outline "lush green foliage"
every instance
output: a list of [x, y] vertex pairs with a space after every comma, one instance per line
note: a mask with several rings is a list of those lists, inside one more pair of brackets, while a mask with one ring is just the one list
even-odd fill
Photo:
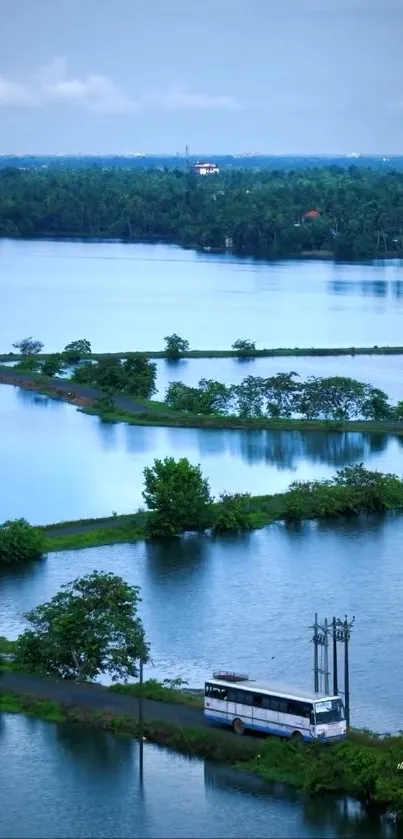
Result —
[[199, 383], [198, 387], [191, 387], [186, 385], [181, 382], [171, 382], [168, 386], [165, 398], [166, 404], [171, 408], [177, 411], [186, 411], [193, 414], [216, 415], [223, 415], [227, 414], [232, 397], [231, 389], [219, 382], [212, 380], [201, 379]]
[[22, 339], [12, 345], [16, 350], [17, 348], [21, 355], [31, 356], [40, 353], [44, 346], [44, 345], [41, 341], [37, 340], [30, 336], [30, 337]]
[[[8, 168], [0, 170], [0, 236], [64, 235], [68, 236], [113, 237], [131, 240], [157, 238], [182, 244], [224, 248], [226, 236], [232, 238], [235, 251], [263, 256], [296, 255], [308, 251], [333, 251], [339, 257], [370, 257], [401, 252], [403, 248], [402, 204], [403, 200], [403, 174], [394, 170], [381, 172], [352, 166], [348, 169], [331, 167], [290, 171], [272, 170], [228, 170], [213, 178], [201, 178], [183, 171], [132, 170], [104, 168], [23, 170]], [[305, 219], [305, 212], [316, 208], [321, 215], [313, 220]]]
[[11, 564], [23, 561], [33, 560], [42, 557], [45, 551], [45, 537], [41, 529], [31, 526], [25, 519], [21, 519], [9, 520], [0, 525], [0, 563], [9, 563]]
[[182, 338], [175, 333], [171, 335], [164, 338], [166, 345], [166, 354], [168, 359], [174, 360], [180, 357], [181, 353], [185, 352], [189, 350], [189, 342], [185, 339]]
[[91, 355], [91, 343], [86, 339], [78, 339], [66, 345], [64, 349], [63, 353], [68, 363], [73, 364], [79, 363], [83, 359]]
[[153, 536], [158, 536], [176, 535], [184, 531], [198, 531], [206, 529], [211, 521], [211, 499], [208, 481], [203, 478], [200, 466], [192, 466], [185, 457], [177, 461], [172, 457], [168, 457], [163, 460], [155, 459], [153, 467], [144, 468], [145, 489], [142, 494], [149, 510], [153, 512], [146, 525], [148, 533]]
[[393, 474], [385, 474], [365, 469], [362, 463], [336, 471], [336, 477], [330, 480], [316, 481], [296, 481], [291, 484], [285, 498], [285, 506], [284, 517], [288, 519], [300, 519], [314, 517], [325, 517], [347, 515], [356, 515], [361, 512], [380, 512], [390, 509], [401, 508], [403, 504], [403, 481]]
[[304, 381], [295, 381], [296, 372], [278, 374], [268, 378], [248, 376], [239, 384], [228, 387], [213, 380], [200, 380], [197, 388], [187, 386], [180, 382], [171, 383], [168, 387], [165, 399], [168, 406], [175, 410], [188, 411], [195, 414], [226, 415], [232, 413], [242, 417], [261, 417], [280, 418], [301, 417], [309, 420], [316, 419], [343, 421], [359, 418], [378, 420], [390, 419], [394, 417], [394, 411], [388, 400], [387, 395], [381, 390], [347, 377], [310, 377]]
[[253, 527], [250, 510], [250, 494], [244, 493], [230, 494], [225, 492], [220, 494], [219, 501], [215, 513], [212, 529], [216, 532], [238, 532], [252, 529]]
[[125, 393], [147, 399], [151, 397], [156, 391], [155, 383], [156, 377], [156, 364], [148, 360], [146, 356], [139, 354], [129, 354], [122, 362], [119, 358], [111, 357], [102, 358], [95, 362], [87, 361], [75, 369], [71, 380], [81, 384], [86, 384], [103, 389], [108, 388], [112, 391]]
[[25, 615], [30, 626], [18, 639], [16, 649], [16, 664], [29, 671], [37, 671], [67, 679], [91, 680], [102, 673], [109, 673], [114, 681], [137, 675], [137, 660], [141, 657], [146, 661], [149, 655], [141, 619], [136, 615], [140, 600], [138, 587], [129, 585], [121, 578], [109, 572], [94, 572], [65, 585], [50, 601], [37, 607]]

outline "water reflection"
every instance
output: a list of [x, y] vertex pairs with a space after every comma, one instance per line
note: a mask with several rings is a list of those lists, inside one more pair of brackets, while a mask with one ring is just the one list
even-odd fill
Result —
[[297, 792], [221, 765], [183, 756], [147, 743], [143, 745], [144, 765], [142, 779], [139, 743], [129, 738], [120, 738], [108, 733], [66, 723], [55, 725], [18, 715], [0, 715], [2, 765], [8, 769], [1, 774], [0, 795], [0, 838], [5, 839], [34, 839], [39, 836], [85, 839], [138, 839], [145, 836], [155, 839], [170, 838], [219, 839], [279, 836], [283, 839], [316, 839], [325, 835], [329, 839], [360, 836], [364, 839], [385, 839], [400, 836], [376, 814], [370, 814], [355, 800], [320, 795], [310, 799]]
[[269, 782], [248, 773], [243, 773], [224, 765], [205, 761], [204, 772], [206, 791], [220, 789], [240, 793], [247, 793], [257, 798], [267, 797], [289, 807], [291, 803], [300, 810], [304, 824], [315, 829], [311, 835], [323, 836], [331, 834], [342, 839], [352, 839], [370, 836], [374, 839], [390, 837], [390, 839], [403, 835], [403, 830], [398, 831], [395, 825], [386, 819], [378, 810], [367, 808], [358, 801], [347, 797], [338, 797], [326, 794], [310, 797], [275, 782]]
[[[133, 751], [133, 741], [126, 737], [119, 737], [107, 732], [103, 732], [100, 737], [100, 732], [90, 726], [74, 723], [65, 723], [55, 727], [56, 739], [57, 744], [64, 752], [68, 752], [80, 768], [80, 772], [91, 773], [94, 779], [99, 775], [104, 775], [105, 771], [126, 772], [128, 767], [124, 765], [131, 762]], [[135, 749], [134, 757], [138, 758], [138, 749]]]
[[[14, 387], [18, 401], [22, 403], [25, 406], [35, 405], [47, 408], [59, 408], [63, 407], [63, 403], [59, 400], [51, 398], [45, 395], [37, 393], [33, 391], [23, 389], [19, 387]], [[11, 387], [8, 384], [7, 387]]]
[[149, 541], [145, 541], [145, 550], [148, 572], [153, 580], [166, 580], [171, 577], [173, 583], [178, 576], [184, 581], [196, 572], [200, 573], [202, 565], [205, 561], [209, 548], [210, 540], [208, 534], [201, 534], [187, 533], [180, 537]]
[[78, 412], [74, 406], [51, 401], [37, 403], [29, 392], [21, 403], [14, 388], [4, 386], [0, 391], [0, 461], [2, 465], [2, 481], [0, 489], [0, 520], [25, 516], [33, 525], [78, 518], [110, 515], [112, 511], [128, 513], [143, 505], [144, 467], [152, 465], [155, 458], [186, 457], [193, 463], [199, 463], [215, 497], [224, 491], [258, 494], [284, 491], [293, 479], [329, 478], [339, 468], [355, 462], [364, 462], [367, 467], [387, 471], [403, 472], [403, 439], [392, 435], [331, 432], [327, 433], [254, 430], [185, 429], [102, 423], [99, 418]]

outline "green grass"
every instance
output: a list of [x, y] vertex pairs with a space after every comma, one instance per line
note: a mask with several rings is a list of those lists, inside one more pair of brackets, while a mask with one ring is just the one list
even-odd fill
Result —
[[59, 722], [66, 721], [67, 716], [59, 702], [47, 700], [37, 700], [31, 697], [15, 694], [6, 694], [0, 693], [0, 712], [7, 713], [23, 713], [32, 716], [39, 717], [44, 720], [51, 722]]
[[151, 700], [195, 707], [203, 707], [204, 701], [204, 697], [200, 695], [182, 690], [169, 687], [155, 680], [149, 680], [144, 682], [142, 686], [138, 683], [112, 685], [109, 689], [113, 692], [120, 693], [137, 697], [142, 696], [147, 699]]
[[397, 421], [365, 421], [354, 420], [342, 422], [338, 421], [294, 419], [246, 418], [235, 416], [220, 416], [198, 415], [182, 412], [174, 412], [170, 414], [165, 406], [163, 412], [132, 412], [117, 410], [107, 412], [100, 412], [94, 407], [89, 408], [85, 407], [77, 409], [82, 413], [99, 416], [102, 421], [111, 423], [120, 422], [131, 425], [164, 427], [221, 429], [250, 430], [337, 432], [353, 431], [367, 433], [373, 432], [388, 434], [392, 433], [399, 436], [403, 434], [403, 422]]

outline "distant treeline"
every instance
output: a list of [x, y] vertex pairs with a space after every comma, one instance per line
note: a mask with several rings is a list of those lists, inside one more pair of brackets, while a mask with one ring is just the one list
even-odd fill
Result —
[[352, 166], [347, 169], [338, 166], [289, 170], [277, 169], [254, 171], [246, 169], [224, 169], [219, 175], [200, 177], [184, 170], [132, 169], [94, 166], [86, 169], [40, 169], [0, 168], [0, 236], [46, 236], [114, 238], [130, 241], [157, 240], [220, 250], [232, 246], [237, 253], [265, 257], [295, 256], [311, 252], [329, 252], [340, 258], [361, 258], [384, 257], [403, 253], [403, 172], [392, 170], [379, 171]]

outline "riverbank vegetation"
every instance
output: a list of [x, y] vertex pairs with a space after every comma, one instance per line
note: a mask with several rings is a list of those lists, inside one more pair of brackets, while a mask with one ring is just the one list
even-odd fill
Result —
[[171, 171], [88, 168], [63, 170], [5, 168], [0, 171], [0, 236], [52, 236], [112, 238], [128, 241], [156, 240], [221, 251], [230, 245], [236, 253], [266, 258], [304, 255], [308, 252], [332, 254], [342, 259], [383, 257], [403, 252], [403, 234], [400, 208], [403, 185], [403, 173], [391, 170], [380, 172], [351, 165], [347, 170], [336, 166], [294, 171], [232, 169], [210, 178], [202, 178], [181, 169]]

